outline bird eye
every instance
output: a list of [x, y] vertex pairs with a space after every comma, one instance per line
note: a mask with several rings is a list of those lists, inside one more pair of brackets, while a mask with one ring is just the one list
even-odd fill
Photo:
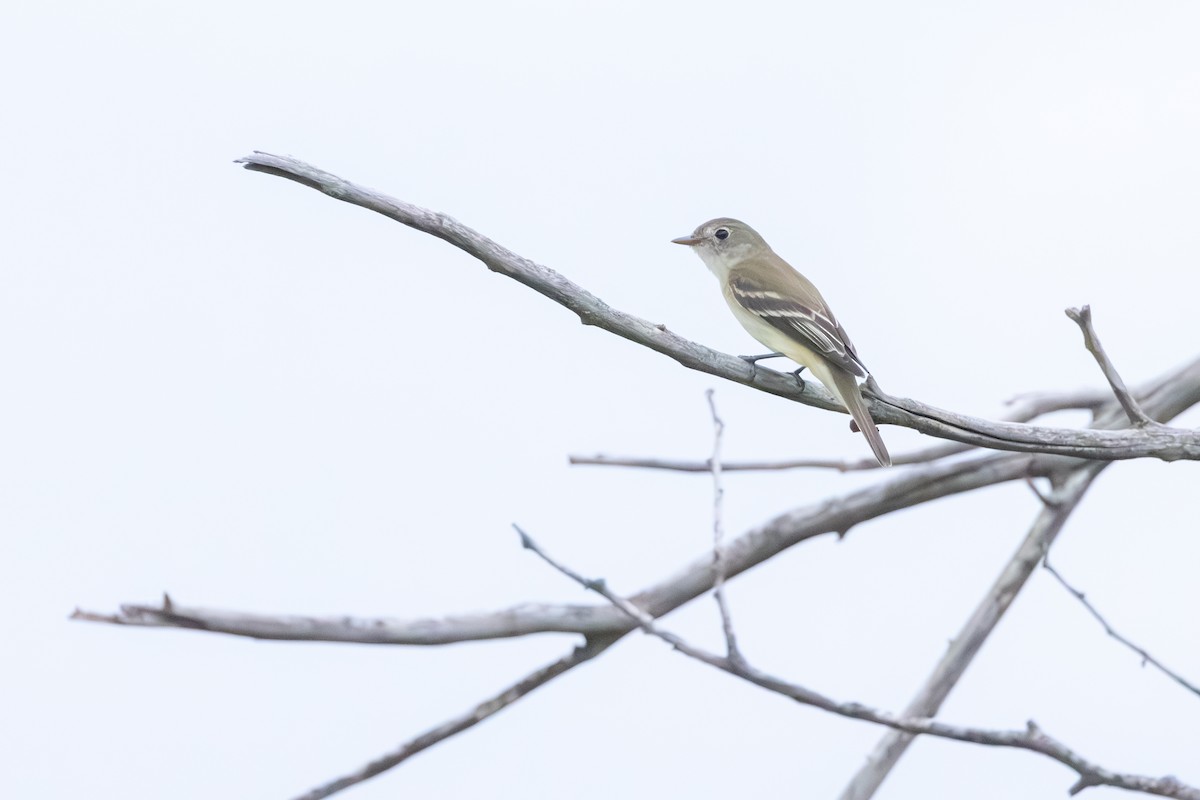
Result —
[[719, 240], [725, 240], [729, 235], [729, 231], [724, 228], [718, 228], [714, 233], [715, 237]]

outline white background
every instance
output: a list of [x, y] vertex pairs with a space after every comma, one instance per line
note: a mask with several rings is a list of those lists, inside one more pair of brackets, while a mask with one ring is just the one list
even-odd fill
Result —
[[[566, 466], [569, 452], [705, 457], [711, 438], [703, 391], [713, 385], [727, 425], [726, 458], [867, 455], [840, 417], [705, 377], [593, 327], [440, 241], [281, 179], [244, 172], [231, 161], [254, 149], [294, 155], [350, 179], [443, 212], [560, 271], [612, 304], [733, 354], [760, 350], [734, 322], [700, 260], [667, 242], [718, 214], [743, 218], [820, 285], [885, 389], [969, 414], [996, 415], [1016, 392], [1100, 385], [1100, 374], [1062, 308], [1091, 302], [1104, 344], [1132, 385], [1196, 356], [1200, 193], [1200, 10], [1192, 3], [656, 3], [231, 4], [14, 4], [0, 28], [4, 107], [0, 258], [0, 585], [7, 611], [0, 688], [0, 779], [10, 797], [286, 798], [362, 764], [569, 650], [578, 637], [553, 636], [425, 649], [278, 643], [67, 622], [75, 605], [104, 612], [169, 591], [179, 603], [261, 611], [410, 617], [502, 608], [519, 602], [592, 600], [517, 545], [514, 520], [574, 567], [632, 592], [701, 554], [708, 544], [710, 488], [707, 477]], [[488, 722], [345, 795], [349, 797], [835, 797], [882, 731], [797, 706], [684, 659], [646, 637], [634, 637]], [[937, 503], [804, 544], [733, 582], [729, 592], [746, 655], [758, 665], [835, 696], [900, 710], [1022, 537], [1039, 504], [1024, 485], [1011, 485]], [[1118, 647], [1047, 574], [1038, 573], [943, 710], [948, 722], [1018, 728], [1028, 719], [1111, 769], [1200, 781], [1200, 702]], [[1056, 562], [1121, 628], [1195, 681], [1200, 673], [1194, 464], [1119, 463], [1104, 474], [1061, 536]], [[1074, 779], [1069, 770], [1032, 754], [921, 740], [883, 787], [880, 798], [1060, 798]], [[775, 514], [881, 478], [807, 472], [727, 476], [727, 529], [734, 535]], [[716, 646], [716, 611], [707, 597], [668, 618], [670, 628]], [[894, 454], [924, 442], [909, 430], [883, 429]]]

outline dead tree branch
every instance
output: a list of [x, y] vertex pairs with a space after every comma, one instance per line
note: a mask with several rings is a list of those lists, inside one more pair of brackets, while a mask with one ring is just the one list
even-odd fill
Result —
[[[78, 619], [137, 626], [186, 628], [259, 638], [425, 645], [553, 632], [583, 633], [591, 642], [614, 642], [638, 625], [626, 613], [612, 606], [529, 604], [497, 612], [424, 620], [403, 620], [259, 615], [188, 608], [165, 598], [161, 606], [127, 605], [112, 616], [77, 610]], [[872, 486], [780, 515], [742, 535], [723, 549], [728, 579], [796, 544], [826, 532], [844, 533], [858, 523], [942, 497], [1028, 476], [1057, 476], [1085, 465], [1101, 469], [1106, 462], [1087, 462], [1054, 456], [987, 452], [955, 463], [940, 462], [919, 466]], [[714, 587], [715, 579], [713, 556], [709, 553], [629, 599], [652, 618], [663, 615]], [[1166, 421], [1200, 401], [1200, 359], [1158, 379], [1144, 390], [1147, 412]], [[393, 765], [463, 729], [465, 717], [456, 718], [425, 734], [375, 764], [391, 759]], [[1098, 412], [1093, 424], [1100, 429], [1125, 422], [1120, 410]], [[535, 674], [541, 685], [575, 665], [563, 669], [552, 666]], [[506, 702], [516, 702], [525, 692], [509, 689]], [[495, 697], [478, 708], [492, 709]], [[369, 766], [354, 774], [363, 775], [375, 767]]]
[[[1082, 462], [1066, 479], [1053, 505], [1044, 505], [1023, 541], [917, 693], [901, 713], [903, 717], [933, 718], [1028, 580], [1035, 567], [1095, 478], [1107, 465], [1102, 462]], [[839, 800], [865, 800], [872, 797], [915, 738], [911, 732], [898, 728], [885, 734], [839, 797]]]
[[[1133, 648], [1171, 677], [1194, 692], [1195, 687], [1117, 634], [1093, 608], [1048, 565], [1049, 549], [1065, 521], [1104, 466], [1101, 462], [1084, 462], [1064, 478], [1060, 476], [1061, 487], [1051, 496], [1044, 495], [1028, 475], [1025, 479], [1044, 506], [1025, 540], [925, 683], [904, 711], [905, 716], [933, 717], [962, 676], [984, 642], [1031, 575], [1039, 558], [1052, 573], [1079, 598], [1114, 637]], [[884, 736], [840, 796], [839, 800], [867, 800], [872, 797], [914, 739], [912, 735], [894, 729]], [[1132, 424], [1138, 427], [1157, 425], [1143, 410], [1127, 388], [1101, 345], [1092, 323], [1090, 307], [1069, 309], [1065, 312], [1082, 330], [1086, 347], [1097, 360], [1118, 402]]]
[[1042, 566], [1054, 577], [1057, 582], [1080, 602], [1088, 612], [1104, 629], [1107, 634], [1134, 652], [1142, 659], [1143, 665], [1149, 664], [1192, 693], [1200, 697], [1200, 687], [1168, 667], [1143, 648], [1119, 633], [1087, 598], [1084, 592], [1078, 589], [1066, 580], [1064, 576], [1050, 563], [1048, 551], [1043, 555]]
[[[75, 619], [133, 626], [185, 628], [263, 639], [352, 642], [376, 644], [431, 645], [543, 633], [618, 634], [630, 630], [629, 620], [608, 605], [526, 604], [498, 611], [416, 620], [353, 617], [341, 615], [327, 617], [268, 615], [200, 608], [173, 604], [124, 604], [116, 615], [77, 610]], [[869, 486], [834, 498], [785, 512], [729, 542], [725, 547], [727, 578], [732, 578], [799, 542], [827, 533], [844, 533], [859, 524], [903, 508], [1009, 481], [1051, 475], [1080, 466], [1078, 460], [1052, 456], [1009, 453], [981, 453], [963, 460], [919, 465]], [[714, 583], [711, 552], [630, 598], [658, 617], [709, 591]], [[1200, 401], [1200, 362], [1199, 358], [1151, 382], [1143, 391], [1145, 409], [1156, 419], [1167, 421]], [[1094, 426], [1127, 425], [1124, 414], [1110, 402], [1115, 409], [1098, 413]]]
[[[1044, 755], [1074, 770], [1079, 777], [1068, 792], [1073, 795], [1092, 786], [1109, 786], [1182, 800], [1200, 800], [1200, 788], [1191, 787], [1170, 776], [1158, 778], [1115, 772], [1085, 758], [1042, 731], [1030, 720], [1025, 731], [1004, 731], [952, 725], [931, 719], [905, 714], [898, 716], [859, 703], [836, 701], [810, 689], [766, 673], [751, 666], [742, 657], [723, 657], [691, 644], [677, 635], [659, 628], [649, 614], [612, 591], [603, 579], [588, 579], [550, 556], [527, 534], [518, 528], [524, 547], [531, 550], [549, 565], [587, 589], [597, 592], [628, 616], [639, 629], [662, 640], [683, 654], [768, 690], [831, 713], [888, 727], [906, 737], [925, 735], [982, 745], [1026, 750]], [[1098, 469], [1090, 465], [1087, 470]]]
[[1066, 310], [1067, 316], [1078, 324], [1083, 334], [1085, 346], [1096, 360], [1109, 384], [1133, 426], [1138, 427], [1155, 425], [1154, 421], [1146, 415], [1130, 392], [1105, 351], [1093, 326], [1090, 306], [1084, 305], [1081, 309], [1071, 308]]
[[[429, 645], [553, 632], [593, 635], [627, 633], [633, 626], [624, 616], [608, 605], [526, 604], [495, 612], [417, 620], [267, 615], [189, 607], [176, 602], [168, 605], [124, 604], [116, 615], [77, 610], [74, 619], [132, 626], [194, 629], [260, 639], [353, 642], [379, 644]], [[735, 539], [725, 547], [727, 578], [734, 577], [798, 543], [826, 533], [843, 534], [858, 524], [902, 508], [1004, 482], [1023, 479], [1026, 474], [1047, 475], [1069, 461], [1057, 457], [990, 453], [959, 464], [938, 464], [922, 467], [872, 486], [779, 515]], [[712, 589], [715, 579], [711, 550], [673, 574], [629, 598], [654, 616], [661, 616]]]
[[[452, 218], [369, 190], [293, 158], [256, 152], [238, 161], [247, 169], [287, 178], [318, 190], [334, 198], [371, 210], [448, 242], [481, 260], [488, 268], [520, 282], [576, 313], [584, 324], [596, 326], [668, 356], [687, 367], [820, 408], [844, 411], [829, 394], [810, 383], [802, 389], [784, 374], [762, 368], [678, 336], [665, 328], [611, 307], [555, 271], [520, 256]], [[992, 449], [1106, 460], [1152, 457], [1168, 460], [1200, 460], [1200, 431], [1149, 427], [1135, 430], [1063, 429], [990, 421], [946, 411], [909, 399], [893, 397], [882, 392], [874, 382], [867, 383], [875, 399], [869, 405], [878, 423], [901, 425], [941, 438]]]
[[[1007, 422], [1026, 422], [1051, 412], [1076, 409], [1086, 409], [1094, 411], [1111, 399], [1111, 394], [1096, 389], [1065, 393], [1035, 393], [1023, 395], [1009, 401], [1012, 410], [1000, 419]], [[874, 457], [848, 460], [807, 458], [772, 461], [723, 462], [722, 471], [775, 471], [802, 468], [820, 468], [846, 472], [874, 470], [883, 468]], [[569, 463], [573, 465], [616, 466], [687, 472], [709, 472], [708, 461], [653, 458], [597, 454], [592, 456], [569, 455]], [[899, 466], [928, 463], [972, 450], [973, 446], [951, 441], [893, 457], [893, 466]]]
[[714, 426], [713, 445], [710, 466], [713, 482], [713, 562], [714, 580], [713, 591], [715, 600], [718, 606], [727, 648], [727, 654], [731, 659], [738, 660], [742, 658], [738, 647], [730, 613], [724, 591], [726, 576], [724, 553], [723, 499], [724, 491], [721, 480], [722, 469], [721, 456], [721, 448], [725, 425], [717, 411], [713, 389], [707, 389], [706, 396]]

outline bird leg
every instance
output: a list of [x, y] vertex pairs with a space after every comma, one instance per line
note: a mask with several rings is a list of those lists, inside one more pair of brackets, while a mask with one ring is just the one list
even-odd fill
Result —
[[[784, 357], [784, 353], [775, 352], [765, 354], [752, 356], [742, 355], [737, 356], [751, 365], [756, 370], [758, 361], [773, 358]], [[798, 387], [802, 392], [805, 388], [806, 382], [800, 377], [800, 373], [804, 371], [807, 367], [801, 366], [795, 370], [789, 372], [797, 382]]]

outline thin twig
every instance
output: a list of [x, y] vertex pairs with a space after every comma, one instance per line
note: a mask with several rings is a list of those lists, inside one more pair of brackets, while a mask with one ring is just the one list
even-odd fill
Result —
[[[481, 260], [488, 268], [520, 282], [576, 313], [583, 324], [595, 326], [668, 356], [684, 366], [815, 407], [842, 412], [844, 407], [812, 382], [800, 389], [788, 375], [752, 365], [734, 355], [724, 354], [677, 335], [662, 326], [619, 311], [551, 269], [516, 254], [447, 215], [437, 213], [357, 185], [292, 158], [257, 152], [238, 160], [246, 169], [291, 179], [337, 199], [380, 213], [401, 223], [444, 240]], [[936, 437], [987, 448], [1105, 460], [1153, 457], [1168, 460], [1200, 460], [1200, 431], [1150, 426], [1137, 430], [1113, 430], [1053, 428], [991, 421], [943, 410], [914, 400], [890, 396], [868, 383], [873, 399], [869, 400], [871, 415], [881, 424], [902, 425]]]
[[[1006, 422], [1026, 422], [1048, 413], [1065, 410], [1086, 409], [1094, 412], [1112, 400], [1112, 393], [1094, 390], [1079, 390], [1071, 392], [1051, 392], [1029, 393], [1012, 398], [1005, 403], [1013, 408], [999, 419]], [[777, 471], [805, 468], [830, 469], [845, 473], [881, 469], [878, 460], [873, 457], [855, 459], [832, 459], [810, 458], [769, 461], [723, 461], [722, 472], [747, 471]], [[694, 473], [709, 473], [708, 461], [606, 455], [599, 453], [591, 456], [571, 454], [568, 458], [570, 465], [607, 466], [641, 468]], [[897, 466], [929, 463], [974, 449], [971, 445], [949, 442], [894, 456], [891, 465]]]
[[1043, 732], [1031, 720], [1025, 731], [1003, 731], [951, 725], [931, 719], [905, 715], [900, 717], [854, 702], [839, 702], [807, 688], [768, 674], [749, 665], [744, 659], [721, 656], [691, 644], [679, 636], [659, 628], [646, 612], [610, 590], [603, 579], [589, 579], [551, 557], [527, 534], [518, 528], [524, 547], [532, 551], [549, 565], [587, 589], [599, 593], [632, 618], [643, 631], [662, 640], [681, 653], [768, 690], [837, 715], [888, 727], [909, 737], [924, 735], [983, 745], [1027, 750], [1044, 755], [1075, 770], [1079, 778], [1069, 791], [1073, 794], [1092, 786], [1110, 786], [1183, 800], [1200, 800], [1200, 789], [1186, 785], [1171, 776], [1159, 778], [1114, 772], [1084, 758]]
[[714, 397], [715, 391], [710, 388], [705, 392], [711, 415], [714, 429], [712, 454], [710, 460], [710, 466], [713, 482], [713, 563], [714, 577], [713, 590], [715, 599], [718, 606], [729, 657], [734, 660], [741, 660], [742, 656], [738, 647], [734, 629], [724, 590], [726, 573], [723, 538], [723, 500], [724, 492], [721, 479], [722, 469], [721, 454], [724, 424], [717, 411]]
[[1033, 476], [1025, 476], [1024, 482], [1033, 493], [1045, 506], [1053, 508], [1059, 506], [1059, 500], [1053, 493], [1049, 494], [1044, 493], [1041, 489], [1035, 482]]
[[[579, 466], [607, 466], [640, 468], [693, 473], [707, 473], [711, 471], [707, 460], [693, 460], [650, 458], [631, 456], [614, 456], [598, 453], [590, 456], [573, 454], [568, 456], [569, 464]], [[805, 468], [830, 469], [840, 472], [862, 471], [880, 468], [875, 458], [852, 460], [824, 459], [814, 458], [810, 459], [792, 459], [777, 461], [748, 461], [728, 462], [722, 466], [724, 472], [749, 471], [775, 471]], [[940, 446], [946, 448], [955, 448], [958, 453], [970, 448], [966, 445], [951, 444]], [[916, 462], [902, 462], [897, 459], [894, 464]]]
[[[903, 711], [905, 717], [934, 717], [1028, 580], [1045, 550], [1054, 539], [1096, 476], [1106, 465], [1101, 462], [1083, 462], [1084, 466], [1078, 468], [1065, 479], [1052, 504], [1044, 504], [1022, 543], [960, 631], [923, 685]], [[884, 735], [840, 795], [838, 800], [869, 800], [906, 751], [914, 737], [900, 728]]]
[[1192, 693], [1200, 697], [1200, 687], [1192, 683], [1178, 673], [1172, 670], [1144, 649], [1118, 632], [1086, 597], [1084, 592], [1071, 585], [1050, 562], [1047, 551], [1043, 556], [1042, 565], [1058, 582], [1062, 586], [1081, 603], [1094, 619], [1098, 621], [1107, 634], [1140, 656], [1144, 665], [1149, 664], [1155, 667], [1164, 674]]
[[1114, 394], [1127, 414], [1132, 425], [1136, 427], [1153, 426], [1157, 424], [1142, 410], [1138, 402], [1125, 386], [1124, 382], [1103, 347], [1093, 326], [1090, 305], [1085, 305], [1081, 308], [1068, 308], [1064, 313], [1081, 328], [1085, 346], [1094, 357], [1111, 387]]
[[466, 730], [493, 716], [541, 686], [595, 657], [616, 642], [615, 638], [598, 637], [588, 640], [563, 657], [539, 669], [468, 711], [441, 724], [412, 739], [394, 751], [374, 760], [353, 772], [298, 796], [295, 800], [321, 800], [367, 780], [395, 767], [417, 754], [440, 742]]
[[658, 635], [653, 616], [632, 602], [611, 591], [604, 579], [589, 579], [574, 571], [563, 563], [552, 558], [524, 529], [514, 523], [512, 527], [518, 533], [523, 548], [531, 550], [549, 565], [587, 590], [595, 592], [606, 598], [614, 606], [630, 618], [635, 624], [646, 632]]

